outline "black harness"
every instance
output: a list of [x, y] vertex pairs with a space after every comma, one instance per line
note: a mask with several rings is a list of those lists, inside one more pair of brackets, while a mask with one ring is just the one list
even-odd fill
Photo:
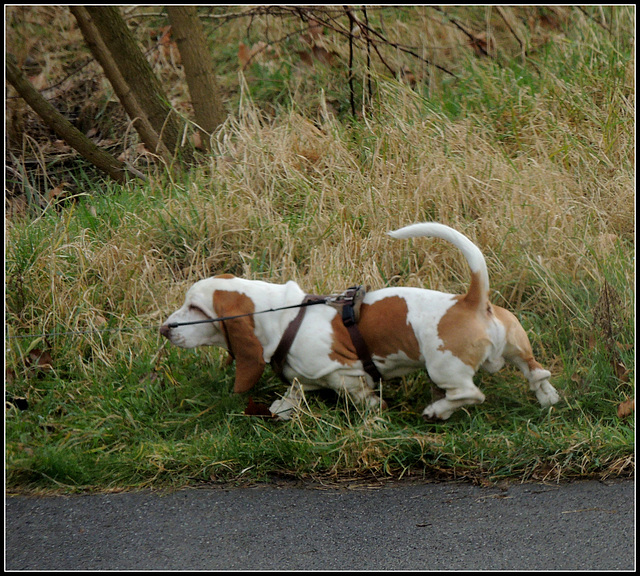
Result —
[[358, 327], [359, 309], [365, 294], [364, 286], [354, 286], [335, 298], [329, 298], [325, 296], [306, 295], [299, 311], [295, 318], [289, 323], [270, 361], [272, 368], [285, 383], [289, 384], [283, 373], [286, 358], [303, 319], [308, 305], [321, 302], [337, 308], [341, 311], [343, 323], [349, 334], [358, 356], [363, 365], [365, 372], [371, 376], [376, 383], [383, 379], [373, 361], [368, 348]]

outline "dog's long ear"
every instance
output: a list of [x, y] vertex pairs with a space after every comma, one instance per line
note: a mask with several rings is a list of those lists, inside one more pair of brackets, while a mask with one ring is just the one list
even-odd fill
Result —
[[[236, 362], [236, 371], [234, 387], [234, 392], [239, 393], [245, 392], [253, 388], [263, 373], [266, 364], [263, 355], [263, 348], [255, 333], [255, 324], [252, 316], [243, 316], [243, 317], [226, 320], [222, 323], [229, 350]], [[253, 313], [255, 308], [250, 298], [237, 292], [215, 290], [213, 297], [213, 304], [216, 314], [220, 317], [236, 316]]]

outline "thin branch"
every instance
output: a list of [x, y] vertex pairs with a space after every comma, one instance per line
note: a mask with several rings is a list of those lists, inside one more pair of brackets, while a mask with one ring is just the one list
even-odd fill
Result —
[[353, 31], [355, 23], [355, 18], [346, 5], [344, 8], [350, 22], [349, 43], [349, 55], [348, 74], [350, 93], [350, 101], [352, 114], [355, 118], [355, 100], [353, 80]]
[[[364, 36], [371, 44], [385, 66], [395, 75], [395, 71], [385, 62], [378, 49], [376, 42], [371, 36], [372, 35], [376, 36], [384, 44], [392, 47], [400, 51], [410, 55], [419, 60], [438, 69], [443, 72], [457, 79], [458, 79], [457, 75], [443, 67], [428, 60], [422, 57], [409, 48], [402, 44], [389, 40], [382, 34], [359, 20], [353, 16], [356, 22], [360, 28]], [[333, 29], [338, 33], [342, 33], [342, 31]]]
[[[367, 35], [366, 39], [367, 45], [367, 84], [368, 90], [369, 100], [370, 104], [373, 98], [372, 92], [371, 73], [371, 43], [369, 38]], [[362, 8], [363, 13], [367, 27], [368, 27], [369, 23], [366, 6], [363, 5]]]
[[504, 22], [511, 33], [516, 39], [519, 45], [522, 52], [523, 57], [526, 57], [526, 51], [525, 46], [522, 40], [519, 35], [511, 25], [507, 16], [503, 8], [499, 6], [495, 6], [498, 13]]
[[610, 34], [612, 34], [611, 30], [605, 23], [599, 22], [592, 16], [582, 7], [580, 6], [576, 6], [576, 7], [579, 11], [583, 13], [584, 16], [591, 20], [597, 25], [601, 27]]
[[478, 38], [468, 31], [454, 18], [449, 15], [443, 10], [439, 7], [435, 6], [431, 6], [436, 10], [440, 12], [459, 30], [466, 35], [473, 45], [477, 47], [480, 52], [484, 55], [488, 57], [492, 57], [478, 42]]

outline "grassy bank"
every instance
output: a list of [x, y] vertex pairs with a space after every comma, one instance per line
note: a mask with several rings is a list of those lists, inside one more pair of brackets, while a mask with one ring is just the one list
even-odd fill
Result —
[[[374, 109], [355, 121], [332, 113], [323, 89], [314, 85], [314, 115], [297, 101], [285, 101], [268, 115], [261, 101], [266, 83], [251, 83], [254, 68], [238, 86], [236, 108], [218, 135], [216, 154], [191, 171], [173, 178], [151, 174], [148, 182], [119, 187], [76, 176], [79, 197], [6, 219], [6, 303], [7, 345], [6, 476], [9, 489], [98, 490], [268, 478], [278, 475], [305, 478], [433, 476], [482, 479], [557, 480], [586, 476], [612, 477], [634, 473], [634, 416], [618, 417], [618, 406], [634, 396], [635, 289], [634, 262], [634, 65], [627, 21], [620, 17], [613, 31], [585, 18], [545, 48], [533, 67], [515, 58], [505, 63], [471, 59], [459, 65], [458, 77], [429, 90], [376, 76]], [[331, 293], [360, 282], [369, 286], [410, 285], [463, 293], [470, 277], [463, 259], [451, 246], [435, 240], [393, 241], [384, 232], [416, 221], [437, 220], [461, 230], [478, 244], [487, 259], [494, 302], [514, 311], [528, 331], [538, 360], [550, 370], [562, 400], [550, 409], [541, 409], [518, 372], [509, 370], [475, 377], [488, 400], [438, 424], [424, 423], [419, 415], [431, 396], [431, 386], [424, 372], [383, 386], [388, 411], [365, 411], [332, 394], [309, 394], [304, 413], [284, 424], [243, 415], [248, 398], [232, 394], [233, 369], [218, 349], [180, 350], [162, 343], [156, 328], [181, 302], [187, 288], [198, 278], [225, 272], [278, 283], [294, 278], [309, 293]], [[252, 394], [255, 401], [269, 403], [285, 390], [269, 368]]]

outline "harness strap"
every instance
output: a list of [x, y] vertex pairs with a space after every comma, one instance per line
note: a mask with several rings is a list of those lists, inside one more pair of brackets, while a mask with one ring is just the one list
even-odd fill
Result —
[[382, 380], [382, 376], [375, 365], [373, 361], [368, 348], [357, 325], [354, 307], [350, 302], [342, 308], [342, 317], [343, 323], [349, 333], [350, 337], [355, 348], [358, 356], [362, 363], [364, 371], [371, 376], [375, 382]]
[[[285, 361], [306, 312], [307, 307], [303, 306], [299, 310], [298, 314], [289, 324], [285, 330], [278, 345], [271, 358], [270, 363], [274, 370], [284, 383], [289, 384], [283, 373]], [[302, 303], [304, 304], [308, 302], [316, 300], [321, 297], [306, 295]]]
[[[347, 297], [338, 303], [335, 307], [341, 307], [343, 324], [347, 330], [365, 371], [377, 382], [383, 379], [372, 359], [366, 344], [357, 325], [359, 306], [365, 293], [359, 286], [347, 290]], [[290, 384], [284, 376], [283, 372], [286, 359], [306, 312], [306, 305], [300, 308], [298, 313], [285, 330], [277, 347], [272, 356], [270, 363], [273, 369], [284, 383]], [[325, 296], [306, 295], [302, 304], [319, 301], [327, 301]]]

